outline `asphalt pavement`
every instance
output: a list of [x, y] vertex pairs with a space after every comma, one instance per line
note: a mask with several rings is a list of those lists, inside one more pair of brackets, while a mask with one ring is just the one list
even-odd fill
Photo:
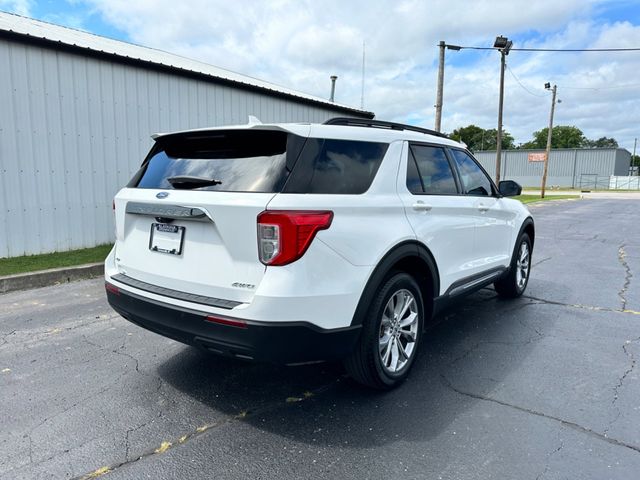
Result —
[[640, 200], [586, 199], [532, 205], [537, 228], [531, 280], [525, 297], [514, 301], [499, 301], [490, 287], [451, 307], [425, 338], [425, 345], [407, 383], [389, 393], [374, 392], [354, 384], [335, 363], [285, 368], [221, 359], [130, 325], [108, 308], [100, 279], [0, 295], [0, 479], [84, 478], [127, 479], [368, 478], [495, 479], [638, 479], [640, 470], [640, 296], [637, 277], [640, 270]]

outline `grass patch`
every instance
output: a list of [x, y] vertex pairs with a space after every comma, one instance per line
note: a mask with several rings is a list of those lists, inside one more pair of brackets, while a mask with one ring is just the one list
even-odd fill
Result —
[[547, 195], [546, 193], [544, 198], [541, 198], [539, 194], [524, 194], [519, 196], [513, 197], [512, 198], [519, 200], [523, 203], [530, 203], [542, 201], [558, 200], [565, 199], [575, 199], [581, 197], [578, 195]]
[[[582, 187], [562, 187], [550, 189], [545, 190], [548, 192], [559, 191], [584, 192], [582, 191], [595, 192], [618, 193], [623, 193], [636, 192], [640, 193], [640, 189], [611, 189], [603, 187], [594, 187], [584, 186]], [[540, 187], [524, 187], [523, 190], [524, 193], [531, 192], [540, 192]]]
[[90, 248], [70, 251], [10, 258], [0, 258], [0, 276], [64, 267], [75, 266], [84, 264], [101, 262], [105, 259], [113, 245], [108, 244]]

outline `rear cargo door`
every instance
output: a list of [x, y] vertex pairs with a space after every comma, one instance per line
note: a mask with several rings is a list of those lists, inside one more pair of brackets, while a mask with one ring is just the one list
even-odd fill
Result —
[[301, 144], [300, 137], [281, 131], [251, 130], [218, 130], [161, 137], [145, 162], [128, 187], [121, 190], [115, 198], [117, 243], [116, 250], [116, 263], [120, 273], [132, 279], [159, 287], [197, 295], [240, 302], [250, 302], [264, 275], [265, 267], [258, 259], [256, 218], [281, 188], [288, 174], [287, 157], [288, 146]]

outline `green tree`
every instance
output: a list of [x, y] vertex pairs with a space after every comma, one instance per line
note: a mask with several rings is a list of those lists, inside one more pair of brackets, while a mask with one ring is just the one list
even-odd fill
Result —
[[[450, 137], [455, 140], [464, 142], [471, 151], [495, 150], [497, 143], [497, 129], [484, 129], [473, 124], [465, 127], [461, 127], [454, 130]], [[503, 131], [502, 144], [502, 149], [512, 149], [515, 145], [515, 141], [512, 135], [507, 132]]]
[[582, 147], [589, 148], [618, 148], [618, 142], [613, 138], [609, 138], [604, 136], [596, 140], [592, 140], [586, 139]]
[[[551, 148], [580, 148], [583, 146], [586, 139], [582, 131], [578, 128], [574, 126], [563, 126], [559, 125], [552, 128], [552, 135]], [[534, 132], [533, 136], [533, 140], [522, 145], [522, 148], [533, 149], [546, 149], [548, 131], [548, 127], [547, 127], [539, 131]]]
[[468, 145], [470, 149], [475, 150], [482, 150], [482, 142], [484, 133], [484, 129], [472, 124], [465, 127], [460, 127], [454, 130], [450, 137], [457, 141], [462, 141]]
[[631, 165], [634, 166], [639, 166], [640, 168], [640, 155], [632, 155], [631, 158]]

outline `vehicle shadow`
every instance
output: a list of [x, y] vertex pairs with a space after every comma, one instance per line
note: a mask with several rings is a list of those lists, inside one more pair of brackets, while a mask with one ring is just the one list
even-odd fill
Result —
[[281, 367], [270, 365], [247, 363], [216, 357], [192, 348], [185, 349], [159, 366], [158, 374], [172, 386], [214, 410], [229, 415], [239, 415], [243, 421], [257, 429], [296, 441], [314, 445], [365, 448], [381, 445], [401, 439], [405, 441], [430, 439], [439, 435], [481, 397], [490, 395], [536, 349], [538, 341], [545, 337], [536, 325], [541, 321], [548, 325], [556, 320], [553, 315], [540, 320], [540, 312], [530, 309], [536, 303], [525, 298], [509, 301], [498, 300], [493, 289], [485, 289], [468, 297], [441, 315], [439, 323], [427, 332], [421, 353], [407, 382], [391, 392], [378, 392], [359, 386], [344, 374], [340, 366], [335, 364], [321, 364], [298, 367]]

